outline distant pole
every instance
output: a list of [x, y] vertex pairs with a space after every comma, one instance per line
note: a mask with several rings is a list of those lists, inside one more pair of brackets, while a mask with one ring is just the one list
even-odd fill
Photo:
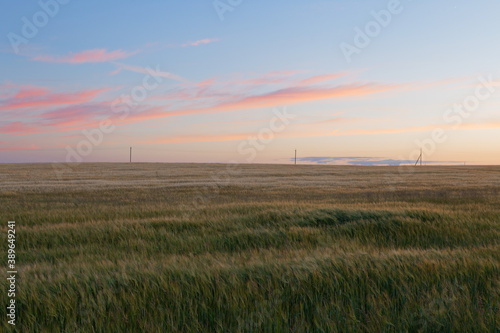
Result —
[[297, 151], [295, 148], [295, 166], [297, 163]]
[[423, 151], [421, 147], [420, 153], [421, 151], [420, 155], [415, 164], [415, 166], [417, 166], [420, 160], [420, 166], [422, 166], [423, 155]]
[[130, 147], [130, 164], [132, 161], [132, 147]]

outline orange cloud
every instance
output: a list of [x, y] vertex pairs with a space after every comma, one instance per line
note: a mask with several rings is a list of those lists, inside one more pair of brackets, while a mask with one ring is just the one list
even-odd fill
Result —
[[354, 85], [356, 84], [333, 87], [295, 87], [278, 90], [273, 92], [259, 95], [244, 97], [234, 101], [224, 102], [211, 107], [199, 108], [187, 108], [165, 111], [164, 107], [154, 107], [128, 116], [123, 122], [125, 124], [174, 116], [216, 113], [270, 107], [274, 107], [282, 105], [287, 105], [333, 98], [341, 98], [361, 96], [392, 90], [400, 86], [394, 85], [375, 84], [370, 84]]
[[[303, 126], [318, 125], [325, 125], [341, 123], [351, 123], [364, 121], [368, 120], [367, 118], [363, 118], [357, 117], [358, 118], [349, 117], [351, 118], [341, 117], [335, 117], [337, 118], [323, 119], [323, 120], [306, 123], [303, 124]], [[370, 119], [371, 122], [374, 119]]]
[[488, 122], [486, 123], [465, 123], [460, 125], [450, 124], [440, 124], [421, 126], [416, 126], [395, 128], [377, 129], [364, 129], [343, 131], [337, 130], [330, 135], [342, 136], [351, 135], [368, 135], [389, 134], [393, 134], [413, 132], [420, 132], [431, 131], [435, 129], [452, 130], [470, 130], [491, 129], [495, 129], [500, 128], [500, 122]]
[[[397, 87], [392, 85], [372, 84], [365, 84], [363, 85], [350, 85], [331, 87], [308, 88], [298, 87], [286, 88], [269, 93], [260, 95], [246, 97], [240, 100], [231, 102], [227, 102], [207, 110], [209, 112], [222, 112], [226, 111], [258, 108], [279, 106], [285, 104], [289, 105], [299, 103], [334, 98], [340, 98], [356, 96], [360, 96], [391, 90]], [[194, 113], [191, 111], [185, 111], [188, 113]]]
[[407, 91], [423, 90], [441, 86], [445, 86], [452, 85], [469, 80], [473, 78], [473, 76], [463, 76], [465, 77], [460, 77], [438, 80], [439, 81], [425, 82], [416, 82], [405, 84], [407, 85], [402, 85], [402, 88]]
[[230, 141], [243, 140], [247, 138], [254, 133], [241, 133], [239, 134], [233, 134], [211, 135], [203, 135], [181, 136], [164, 138], [160, 138], [144, 142], [144, 144], [154, 144], [177, 143], [181, 143], [204, 142], [211, 142]]
[[311, 77], [312, 78], [305, 79], [299, 82], [299, 85], [303, 86], [305, 85], [306, 86], [332, 80], [348, 75], [348, 73], [344, 72], [343, 73], [339, 73], [323, 75], [319, 75]]
[[[171, 137], [164, 137], [142, 142], [142, 144], [156, 144], [179, 143], [211, 142], [230, 141], [235, 141], [246, 140], [257, 135], [255, 132], [248, 132], [246, 133], [220, 134], [187, 135]], [[315, 137], [329, 136], [328, 133], [319, 131], [315, 129], [307, 131], [291, 131], [280, 133], [275, 133], [276, 137], [283, 138]]]
[[246, 78], [242, 79], [238, 78], [235, 79], [234, 77], [228, 80], [211, 78], [207, 80], [197, 83], [196, 86], [203, 89], [212, 88], [216, 86], [233, 87], [238, 86], [242, 86], [245, 91], [254, 88], [253, 86], [268, 84], [290, 84], [292, 81], [291, 77], [304, 71], [295, 70], [297, 71], [272, 71], [258, 76], [254, 78]]
[[113, 51], [108, 51], [105, 49], [95, 49], [91, 50], [87, 50], [77, 53], [69, 53], [68, 55], [57, 57], [58, 56], [43, 55], [34, 57], [30, 60], [45, 62], [62, 63], [80, 64], [85, 63], [96, 63], [112, 61], [127, 58], [137, 53], [138, 52], [127, 52], [120, 49]]
[[[338, 130], [328, 132], [317, 128], [311, 128], [305, 129], [300, 125], [301, 129], [290, 127], [290, 130], [277, 134], [276, 137], [283, 138], [323, 137], [345, 135], [368, 135], [401, 133], [433, 130], [437, 128], [448, 129], [453, 129], [453, 125], [433, 125], [417, 127], [410, 127], [394, 129], [370, 130], [357, 130], [342, 132]], [[250, 137], [255, 137], [257, 133], [253, 132], [245, 133], [221, 134], [186, 135], [171, 137], [164, 137], [142, 142], [144, 144], [157, 144], [180, 143], [211, 142], [247, 140]], [[468, 130], [491, 129], [500, 128], [500, 122], [495, 122], [491, 123], [479, 123], [463, 124], [460, 129]]]
[[34, 144], [30, 146], [14, 146], [4, 147], [0, 146], [0, 151], [11, 151], [28, 150], [35, 150], [40, 149], [40, 147]]

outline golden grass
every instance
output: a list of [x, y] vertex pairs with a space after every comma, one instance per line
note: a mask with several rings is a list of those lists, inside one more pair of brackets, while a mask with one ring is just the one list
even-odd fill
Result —
[[[124, 331], [163, 332], [227, 331], [246, 332], [254, 331], [395, 332], [477, 331], [492, 332], [500, 330], [500, 167], [429, 167], [415, 168], [335, 166], [245, 165], [229, 167], [219, 164], [104, 164], [77, 165], [25, 164], [0, 165], [1, 240], [6, 245], [6, 220], [16, 220], [18, 281], [18, 331]], [[5, 305], [7, 298], [5, 293], [0, 297]], [[2, 327], [9, 330], [5, 319]], [[6, 318], [3, 306], [0, 315]]]

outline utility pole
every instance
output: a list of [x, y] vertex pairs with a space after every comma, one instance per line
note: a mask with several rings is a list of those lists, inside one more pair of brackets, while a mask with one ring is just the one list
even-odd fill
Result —
[[295, 166], [297, 163], [297, 151], [295, 148]]
[[417, 166], [419, 161], [420, 161], [420, 166], [422, 166], [423, 160], [423, 150], [421, 147], [420, 154], [420, 155], [415, 164], [415, 166]]
[[130, 164], [132, 161], [132, 147], [130, 147]]

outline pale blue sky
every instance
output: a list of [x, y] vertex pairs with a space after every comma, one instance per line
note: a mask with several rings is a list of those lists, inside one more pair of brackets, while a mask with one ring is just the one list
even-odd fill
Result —
[[[80, 157], [82, 161], [128, 161], [128, 146], [134, 146], [136, 161], [185, 162], [226, 162], [230, 160], [257, 163], [287, 163], [297, 147], [306, 164], [325, 156], [330, 163], [357, 163], [337, 157], [366, 157], [367, 161], [408, 160], [421, 141], [431, 138], [433, 129], [442, 128], [447, 138], [426, 151], [426, 159], [438, 163], [498, 164], [500, 145], [500, 67], [500, 47], [498, 43], [500, 2], [491, 0], [399, 1], [400, 14], [391, 14], [391, 20], [348, 62], [341, 50], [341, 43], [355, 44], [356, 26], [363, 30], [373, 21], [372, 13], [388, 9], [394, 1], [257, 1], [243, 0], [220, 17], [212, 1], [70, 1], [65, 5], [49, 0], [40, 2], [59, 6], [53, 18], [45, 14], [37, 1], [16, 2], [11, 0], [1, 3], [0, 19], [0, 162], [53, 162], [67, 159], [68, 151], [89, 140], [82, 131], [98, 130], [98, 121], [109, 118], [115, 129], [102, 135], [102, 141], [91, 143], [91, 153]], [[127, 117], [118, 119], [111, 109], [111, 103], [144, 83], [148, 67], [161, 69], [163, 81], [132, 109]], [[449, 108], [471, 96], [482, 84], [478, 77], [491, 78], [494, 83], [481, 89], [488, 94], [467, 118], [460, 114], [460, 126], [454, 126], [443, 118]], [[253, 146], [247, 140], [268, 127], [278, 106], [297, 116], [283, 131], [275, 132], [273, 140]], [[23, 36], [23, 17], [33, 24], [34, 15], [47, 20], [32, 37]], [[14, 35], [24, 39], [17, 54], [9, 41]], [[254, 147], [256, 154], [242, 154], [242, 147]]]

